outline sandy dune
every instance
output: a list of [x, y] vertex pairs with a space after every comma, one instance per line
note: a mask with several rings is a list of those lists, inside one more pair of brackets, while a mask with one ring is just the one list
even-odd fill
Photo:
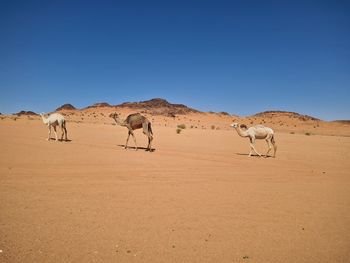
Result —
[[[186, 129], [177, 135], [173, 124], [167, 127], [156, 120], [153, 128], [155, 135], [153, 153], [123, 149], [127, 133], [126, 128], [100, 123], [96, 124], [69, 122], [67, 126], [70, 142], [46, 141], [47, 129], [40, 121], [23, 118], [16, 121], [5, 119], [0, 121], [0, 254], [0, 262], [348, 262], [350, 257], [350, 137], [295, 134], [278, 132], [276, 136], [278, 147], [277, 158], [248, 158], [249, 147], [247, 139], [240, 138], [233, 130]], [[139, 130], [136, 134], [140, 146], [147, 146], [147, 138]], [[263, 153], [266, 149], [266, 142], [258, 141], [257, 148]]]

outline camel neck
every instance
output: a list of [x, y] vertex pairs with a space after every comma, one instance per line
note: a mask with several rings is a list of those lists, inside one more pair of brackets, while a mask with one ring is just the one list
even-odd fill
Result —
[[48, 121], [42, 114], [41, 116], [44, 123], [45, 124], [49, 123], [48, 122]]
[[238, 124], [236, 128], [235, 126], [235, 128], [239, 136], [243, 137], [247, 137], [248, 135], [248, 133], [247, 132], [242, 130]]
[[114, 118], [115, 122], [119, 125], [121, 126], [125, 126], [125, 122], [120, 120], [119, 118]]

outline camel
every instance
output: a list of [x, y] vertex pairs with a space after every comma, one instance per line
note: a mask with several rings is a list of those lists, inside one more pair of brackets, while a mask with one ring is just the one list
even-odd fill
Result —
[[130, 135], [132, 135], [136, 146], [136, 150], [138, 150], [138, 146], [137, 145], [135, 136], [133, 132], [134, 130], [142, 128], [143, 129], [143, 133], [148, 137], [148, 143], [147, 150], [150, 151], [152, 150], [151, 145], [151, 143], [153, 139], [153, 133], [150, 121], [139, 113], [131, 114], [123, 121], [120, 118], [120, 114], [118, 113], [112, 113], [111, 112], [110, 117], [114, 119], [117, 124], [121, 126], [127, 127], [128, 131], [128, 135], [125, 146], [125, 149], [127, 149], [127, 146]]
[[273, 157], [275, 157], [277, 148], [277, 146], [274, 139], [274, 132], [271, 128], [263, 126], [264, 125], [257, 125], [249, 128], [245, 130], [242, 130], [241, 126], [237, 123], [233, 123], [232, 122], [231, 127], [235, 128], [239, 136], [244, 137], [249, 137], [250, 141], [250, 151], [249, 156], [251, 156], [253, 150], [257, 155], [259, 155], [261, 158], [261, 154], [257, 152], [257, 151], [254, 146], [255, 140], [256, 139], [265, 139], [267, 143], [269, 148], [265, 156], [266, 157], [268, 157], [268, 154], [271, 150], [273, 145], [274, 150], [274, 154]]
[[56, 130], [56, 126], [58, 126], [60, 127], [62, 132], [61, 141], [63, 140], [63, 136], [65, 135], [65, 141], [67, 141], [67, 135], [66, 122], [65, 117], [58, 113], [53, 113], [49, 115], [48, 118], [45, 118], [44, 114], [40, 114], [45, 125], [46, 124], [48, 127], [49, 131], [47, 140], [50, 140], [51, 138], [51, 127], [55, 128], [54, 129], [54, 130], [56, 141], [58, 141], [57, 133]]

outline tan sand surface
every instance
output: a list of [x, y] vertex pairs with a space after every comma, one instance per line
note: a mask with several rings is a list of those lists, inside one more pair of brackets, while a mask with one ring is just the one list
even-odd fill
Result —
[[[219, 129], [186, 129], [177, 135], [174, 126], [166, 127], [156, 120], [153, 127], [155, 152], [151, 153], [141, 150], [123, 149], [127, 134], [126, 128], [108, 124], [67, 122], [69, 142], [46, 141], [47, 129], [40, 120], [17, 119], [0, 120], [0, 262], [299, 262], [350, 262], [350, 137], [295, 134], [277, 132], [276, 139], [278, 147], [277, 158], [248, 157], [249, 148], [248, 139], [240, 138], [234, 130]], [[139, 145], [146, 147], [147, 139], [139, 129], [136, 134]], [[257, 149], [263, 152], [267, 149], [265, 141], [257, 141]]]

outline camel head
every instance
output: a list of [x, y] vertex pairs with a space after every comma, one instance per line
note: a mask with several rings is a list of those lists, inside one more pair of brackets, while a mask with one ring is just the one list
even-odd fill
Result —
[[45, 114], [46, 113], [40, 113], [39, 115], [41, 116], [43, 120], [46, 119]]
[[238, 127], [244, 130], [247, 130], [249, 128], [244, 124], [232, 123], [230, 126], [233, 128], [237, 128]]
[[42, 120], [44, 123], [45, 124], [49, 125], [49, 123], [47, 119], [45, 117], [44, 113], [40, 113], [40, 115], [42, 119]]
[[235, 128], [239, 127], [239, 124], [235, 122], [234, 124], [233, 122], [230, 126], [233, 128]]
[[119, 119], [120, 113], [115, 112], [113, 113], [112, 113], [108, 116], [114, 119]]

